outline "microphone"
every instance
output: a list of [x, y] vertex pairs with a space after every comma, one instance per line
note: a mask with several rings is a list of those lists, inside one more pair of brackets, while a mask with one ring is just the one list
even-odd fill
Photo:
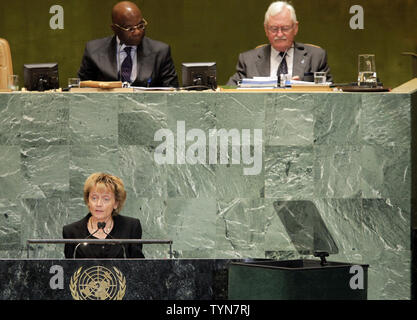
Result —
[[101, 229], [103, 229], [103, 232], [106, 225], [106, 223], [104, 222], [98, 222], [97, 224], [98, 230]]
[[[106, 224], [105, 222], [100, 222], [98, 223], [97, 224], [98, 228], [103, 230], [104, 233], [111, 238], [114, 239], [110, 234], [106, 232], [104, 228], [105, 228]], [[126, 255], [126, 253], [125, 248], [123, 244], [120, 244], [123, 250], [123, 255], [125, 260], [127, 258]]]
[[[100, 225], [100, 221], [97, 225], [98, 225], [98, 228], [92, 233], [88, 235], [85, 239], [87, 239], [91, 237], [100, 230], [99, 223]], [[77, 258], [76, 257], [76, 252], [78, 248], [81, 244], [81, 243], [82, 242], [78, 243], [74, 250], [73, 259]], [[104, 229], [105, 224], [105, 222], [103, 227]]]

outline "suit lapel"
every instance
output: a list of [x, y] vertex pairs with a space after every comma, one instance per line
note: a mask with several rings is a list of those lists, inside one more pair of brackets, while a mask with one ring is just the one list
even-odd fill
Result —
[[117, 70], [117, 60], [116, 56], [117, 48], [117, 43], [116, 38], [117, 37], [113, 36], [106, 46], [105, 50], [100, 54], [100, 63], [106, 73], [110, 76], [115, 79], [119, 79], [118, 73]]
[[146, 85], [149, 79], [155, 80], [157, 79], [152, 79], [152, 76], [155, 57], [155, 53], [150, 50], [150, 46], [148, 45], [148, 41], [146, 37], [144, 37], [141, 43], [137, 49], [137, 76], [135, 82], [139, 82], [143, 85]]
[[259, 76], [269, 77], [270, 75], [270, 59], [271, 47], [270, 45], [266, 45], [262, 47], [261, 47], [258, 53], [257, 59], [255, 63], [259, 74]]
[[292, 76], [299, 76], [301, 80], [302, 79], [303, 79], [306, 68], [308, 64], [308, 60], [307, 51], [306, 51], [304, 46], [298, 43], [294, 43], [294, 50], [293, 69]]

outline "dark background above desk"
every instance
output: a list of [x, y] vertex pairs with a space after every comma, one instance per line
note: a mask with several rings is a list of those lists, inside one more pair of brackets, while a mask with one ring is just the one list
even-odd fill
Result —
[[[355, 81], [357, 76], [357, 55], [363, 53], [375, 53], [378, 76], [386, 86], [395, 87], [411, 78], [411, 58], [400, 54], [405, 51], [417, 52], [416, 32], [417, 28], [417, 0], [369, 0], [365, 1], [303, 0], [292, 0], [300, 25], [296, 41], [317, 44], [328, 51], [328, 60], [336, 83]], [[197, 1], [175, 0], [169, 1], [142, 0], [136, 1], [149, 24], [147, 31], [149, 37], [171, 44], [173, 58], [180, 78], [181, 62], [212, 61], [217, 62], [218, 84], [225, 84], [230, 76], [234, 73], [239, 53], [249, 50], [267, 41], [263, 27], [264, 14], [272, 0], [258, 0]], [[14, 73], [19, 74], [23, 85], [23, 63], [59, 62], [61, 88], [67, 86], [67, 78], [75, 76], [79, 68], [85, 44], [89, 40], [104, 37], [112, 34], [110, 27], [111, 21], [110, 16], [111, 8], [118, 1], [110, 0], [44, 0], [40, 1], [19, 0], [15, 1], [0, 1], [0, 37], [9, 40], [13, 61]], [[348, 10], [354, 5], [362, 5], [364, 12], [364, 30], [352, 30], [348, 24], [353, 15]], [[61, 5], [64, 9], [64, 29], [51, 30], [49, 23], [52, 16], [49, 12], [52, 5]]]

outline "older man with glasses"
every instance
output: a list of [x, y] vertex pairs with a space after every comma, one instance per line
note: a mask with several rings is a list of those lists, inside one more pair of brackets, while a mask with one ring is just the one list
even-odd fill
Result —
[[119, 81], [126, 82], [133, 86], [150, 87], [178, 87], [178, 79], [171, 54], [170, 47], [166, 44], [146, 37], [145, 33], [148, 23], [143, 17], [141, 11], [134, 3], [127, 1], [123, 1], [116, 4], [112, 10], [112, 28], [114, 35], [109, 37], [93, 40], [88, 42], [85, 49], [78, 75], [81, 80], [108, 81]]
[[299, 24], [297, 20], [294, 8], [286, 2], [280, 1], [271, 3], [265, 15], [264, 26], [266, 35], [269, 41], [268, 45], [261, 46], [249, 51], [240, 54], [236, 69], [236, 73], [229, 79], [227, 85], [237, 85], [238, 81], [244, 78], [279, 76], [281, 74], [287, 74], [291, 79], [298, 80], [308, 80], [313, 72], [326, 72], [327, 77], [327, 81], [333, 81], [327, 61], [327, 56], [326, 51], [316, 46], [293, 42], [298, 30]]

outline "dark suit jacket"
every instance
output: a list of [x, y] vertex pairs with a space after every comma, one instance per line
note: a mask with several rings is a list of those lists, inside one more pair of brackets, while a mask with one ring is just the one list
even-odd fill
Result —
[[[270, 77], [270, 63], [271, 45], [269, 44], [240, 54], [236, 69], [237, 69], [236, 73], [229, 79], [227, 85], [237, 85], [237, 81], [243, 78], [262, 77]], [[322, 72], [327, 72], [327, 81], [333, 81], [332, 75], [330, 73], [330, 68], [327, 63], [327, 55], [326, 51], [318, 47], [295, 42], [294, 45], [293, 72], [292, 76], [299, 76], [300, 80], [304, 80], [304, 74], [306, 73], [324, 71]]]
[[[118, 215], [113, 217], [114, 223], [113, 228], [107, 237], [109, 239], [140, 239], [142, 235], [142, 228], [139, 220], [134, 218]], [[77, 249], [76, 254], [76, 258], [123, 258], [124, 256], [123, 248], [118, 244], [105, 246], [93, 244], [85, 245], [81, 244]], [[87, 238], [90, 234], [87, 227], [87, 223], [91, 215], [90, 213], [85, 217], [78, 221], [63, 227], [63, 239], [82, 239]], [[144, 258], [141, 244], [124, 244], [127, 259], [128, 258]], [[75, 248], [78, 244], [66, 244], [64, 250], [66, 258], [73, 258]], [[94, 235], [89, 237], [94, 239]]]
[[[145, 37], [144, 36], [137, 49], [137, 65], [138, 71], [136, 80], [131, 84], [134, 86], [140, 86], [147, 87], [149, 78], [151, 80], [149, 87], [178, 87], [178, 79], [173, 61], [171, 55], [170, 48], [167, 44]], [[93, 40], [88, 42], [85, 49], [78, 75], [81, 80], [106, 81], [117, 81], [121, 79], [117, 70], [117, 51], [116, 49], [117, 43], [115, 35], [105, 38]]]

